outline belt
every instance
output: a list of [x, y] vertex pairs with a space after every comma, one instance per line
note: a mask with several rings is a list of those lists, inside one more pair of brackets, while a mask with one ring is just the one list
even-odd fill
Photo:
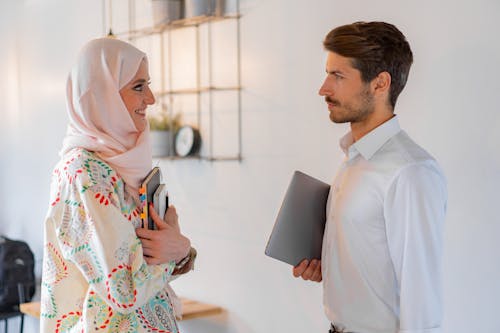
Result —
[[338, 327], [337, 327], [333, 324], [331, 324], [329, 331], [329, 333], [350, 333], [346, 331], [344, 331], [344, 329], [342, 329]]

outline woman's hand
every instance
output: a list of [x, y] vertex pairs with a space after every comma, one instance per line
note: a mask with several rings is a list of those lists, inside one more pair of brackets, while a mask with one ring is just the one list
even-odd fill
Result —
[[178, 217], [174, 206], [169, 207], [164, 217], [165, 219], [160, 218], [154, 209], [151, 204], [148, 211], [157, 227], [157, 230], [149, 230], [145, 228], [136, 228], [136, 234], [142, 242], [143, 251], [147, 264], [164, 264], [173, 260], [177, 263], [188, 255], [190, 248], [190, 240], [181, 234], [178, 222]]

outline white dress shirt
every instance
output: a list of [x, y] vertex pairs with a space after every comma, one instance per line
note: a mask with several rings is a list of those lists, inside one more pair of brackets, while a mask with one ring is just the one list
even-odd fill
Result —
[[346, 157], [331, 188], [327, 206], [327, 219], [322, 252], [322, 273], [324, 284], [324, 303], [326, 315], [330, 321], [347, 332], [366, 333], [441, 333], [442, 309], [441, 260], [447, 195], [445, 178], [435, 159], [413, 141], [400, 127], [396, 116], [354, 142], [350, 132], [342, 138], [341, 145]]

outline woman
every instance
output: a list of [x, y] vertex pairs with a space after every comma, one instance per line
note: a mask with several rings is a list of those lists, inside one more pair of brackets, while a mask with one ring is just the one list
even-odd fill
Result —
[[41, 332], [178, 332], [173, 306], [174, 299], [169, 296], [168, 282], [174, 274], [186, 272], [192, 264], [189, 240], [180, 233], [175, 208], [169, 207], [164, 221], [150, 209], [158, 230], [141, 229], [139, 193], [139, 184], [149, 171], [152, 163], [146, 107], [156, 102], [149, 87], [148, 65], [146, 55], [131, 45], [119, 40], [104, 38], [91, 41], [82, 49], [76, 65], [71, 72], [67, 84], [67, 107], [70, 120], [60, 159], [53, 173], [51, 189], [51, 202], [45, 222], [44, 259], [42, 281]]

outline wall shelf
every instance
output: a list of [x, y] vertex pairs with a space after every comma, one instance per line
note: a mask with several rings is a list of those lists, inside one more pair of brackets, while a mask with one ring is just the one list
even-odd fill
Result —
[[131, 40], [142, 37], [152, 35], [159, 34], [168, 31], [190, 27], [197, 27], [204, 24], [211, 22], [216, 22], [231, 19], [238, 19], [242, 16], [239, 14], [233, 14], [235, 15], [213, 16], [207, 16], [207, 15], [171, 21], [172, 22], [157, 25], [152, 27], [148, 27], [140, 29], [129, 30], [116, 33], [114, 34], [120, 38], [125, 38]]
[[231, 91], [240, 90], [243, 88], [239, 87], [218, 87], [212, 86], [210, 87], [191, 88], [181, 89], [171, 90], [155, 92], [155, 96], [161, 97], [170, 95], [187, 94], [195, 94], [204, 93], [212, 91]]
[[[158, 65], [154, 72], [160, 72], [159, 87], [154, 87], [154, 93], [158, 103], [157, 108], [166, 109], [172, 119], [175, 114], [181, 113], [184, 123], [197, 128], [200, 132], [202, 140], [201, 148], [197, 155], [190, 157], [208, 161], [242, 161], [242, 116], [241, 95], [242, 91], [241, 80], [241, 49], [239, 1], [235, 0], [236, 13], [219, 16], [200, 16], [175, 20], [168, 23], [136, 29], [134, 26], [136, 21], [136, 2], [128, 1], [129, 29], [115, 34], [119, 38], [128, 40], [146, 52], [150, 58], [150, 74], [152, 70], [152, 64]], [[186, 58], [192, 59], [193, 63], [187, 67], [195, 72], [189, 83], [184, 82], [189, 75], [178, 72]], [[222, 68], [231, 75], [230, 82], [216, 82]], [[173, 155], [161, 157], [174, 160], [183, 158]], [[220, 57], [228, 57], [232, 59], [226, 59], [221, 62]], [[219, 67], [215, 68], [215, 61], [219, 61]], [[186, 51], [187, 46], [191, 47], [191, 51]], [[179, 35], [183, 36], [180, 43], [179, 39]], [[230, 44], [235, 46], [229, 50]], [[219, 28], [225, 24], [223, 29]]]

